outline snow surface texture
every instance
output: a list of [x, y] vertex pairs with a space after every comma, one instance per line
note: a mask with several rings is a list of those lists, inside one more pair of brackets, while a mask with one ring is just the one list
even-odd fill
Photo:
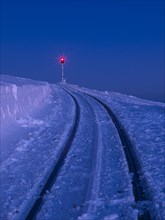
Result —
[[[74, 124], [76, 112], [75, 104], [71, 96], [64, 91], [60, 86], [31, 80], [8, 76], [1, 76], [1, 118], [1, 156], [0, 160], [1, 166], [0, 173], [1, 183], [0, 194], [1, 198], [0, 211], [2, 220], [24, 220], [39, 194], [54, 166], [57, 162], [70, 134]], [[68, 220], [72, 219], [85, 220], [98, 220], [102, 219], [106, 220], [119, 219], [132, 220], [137, 219], [138, 211], [137, 205], [134, 200], [132, 189], [131, 178], [123, 151], [120, 139], [113, 123], [108, 116], [105, 110], [95, 101], [82, 93], [77, 93], [71, 92], [78, 102], [80, 109], [80, 118], [77, 131], [74, 137], [73, 142], [67, 156], [54, 184], [44, 197], [44, 202], [40, 211], [37, 215], [37, 219], [42, 220]], [[141, 165], [141, 171], [140, 175], [143, 186], [147, 193], [152, 219], [163, 219], [165, 215], [164, 198], [164, 184], [165, 182], [164, 171], [165, 158], [164, 151], [165, 137], [164, 139], [165, 123], [164, 112], [165, 104], [145, 100], [120, 94], [114, 93], [96, 91], [78, 87], [79, 86], [67, 85], [81, 91], [88, 93], [97, 97], [108, 104], [118, 117], [127, 131], [133, 143], [135, 153]]]
[[154, 219], [164, 219], [165, 215], [165, 104], [163, 103], [155, 102], [142, 99], [132, 96], [122, 95], [118, 93], [109, 92], [105, 91], [105, 92], [96, 91], [72, 85], [74, 86], [70, 86], [80, 91], [87, 93], [96, 97], [108, 104], [118, 117], [129, 135], [134, 147], [134, 152], [136, 152], [136, 156], [140, 162], [141, 168], [141, 180], [148, 195], [148, 199], [153, 203], [151, 203], [152, 217]]

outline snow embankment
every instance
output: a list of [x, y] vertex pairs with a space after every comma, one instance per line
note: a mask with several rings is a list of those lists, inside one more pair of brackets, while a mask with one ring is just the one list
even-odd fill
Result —
[[26, 116], [31, 113], [43, 106], [45, 104], [49, 102], [51, 97], [51, 90], [50, 85], [46, 82], [41, 82], [15, 77], [5, 75], [1, 75], [0, 78], [1, 83], [0, 84], [0, 95], [1, 105], [0, 103], [1, 110], [0, 108], [1, 116], [1, 122], [4, 126], [10, 122], [20, 118]]

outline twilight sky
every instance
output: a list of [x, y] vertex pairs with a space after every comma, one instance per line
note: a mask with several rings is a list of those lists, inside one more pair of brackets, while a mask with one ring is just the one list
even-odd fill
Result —
[[164, 92], [164, 62], [165, 58], [164, 47], [164, 24], [165, 2], [162, 0], [139, 0], [137, 1], [111, 0], [38, 0], [1, 0], [1, 74], [5, 74], [56, 83], [61, 80], [61, 69], [57, 59], [63, 54], [67, 59], [65, 66], [65, 70], [67, 82], [95, 89], [113, 91], [137, 96], [143, 98], [160, 101], [165, 101]]

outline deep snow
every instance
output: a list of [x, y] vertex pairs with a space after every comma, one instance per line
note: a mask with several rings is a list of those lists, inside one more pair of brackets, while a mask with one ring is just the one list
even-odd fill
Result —
[[[21, 220], [25, 218], [34, 201], [41, 189], [53, 167], [56, 163], [70, 133], [74, 123], [75, 117], [75, 107], [73, 99], [58, 85], [50, 85], [45, 82], [39, 82], [31, 80], [8, 76], [1, 75], [1, 98], [1, 156], [0, 160], [1, 166], [0, 172], [1, 176], [1, 183], [0, 194], [1, 198], [0, 211], [2, 220], [7, 220], [16, 219]], [[77, 94], [73, 91], [72, 93], [76, 98], [80, 106], [80, 119], [78, 129], [69, 153], [54, 185], [44, 198], [44, 203], [42, 208], [37, 216], [37, 219], [61, 220], [76, 219], [137, 219], [138, 207], [135, 203], [132, 191], [131, 178], [124, 155], [120, 140], [112, 121], [108, 117], [104, 109], [91, 98], [86, 96], [81, 93]], [[72, 85], [68, 85], [73, 88], [91, 94], [99, 98], [108, 104], [118, 117], [131, 138], [136, 156], [140, 162], [141, 168], [141, 179], [144, 187], [148, 195], [149, 204], [147, 204], [152, 210], [151, 214], [153, 219], [162, 219], [165, 215], [164, 207], [165, 195], [164, 185], [165, 181], [165, 154], [164, 150], [165, 140], [165, 105], [162, 103], [153, 102], [137, 98], [116, 93], [95, 91]]]

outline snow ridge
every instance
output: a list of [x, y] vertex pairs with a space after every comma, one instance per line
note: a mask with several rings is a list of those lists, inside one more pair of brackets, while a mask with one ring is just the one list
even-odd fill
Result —
[[14, 77], [3, 75], [1, 75], [0, 93], [1, 101], [1, 120], [4, 127], [7, 123], [8, 122], [13, 121], [18, 119], [21, 117], [25, 116], [31, 112], [35, 111], [38, 108], [49, 102], [51, 98], [51, 89], [49, 84], [45, 82], [38, 82], [31, 80], [29, 80], [29, 85], [26, 80], [26, 79], [17, 78], [13, 79]]

